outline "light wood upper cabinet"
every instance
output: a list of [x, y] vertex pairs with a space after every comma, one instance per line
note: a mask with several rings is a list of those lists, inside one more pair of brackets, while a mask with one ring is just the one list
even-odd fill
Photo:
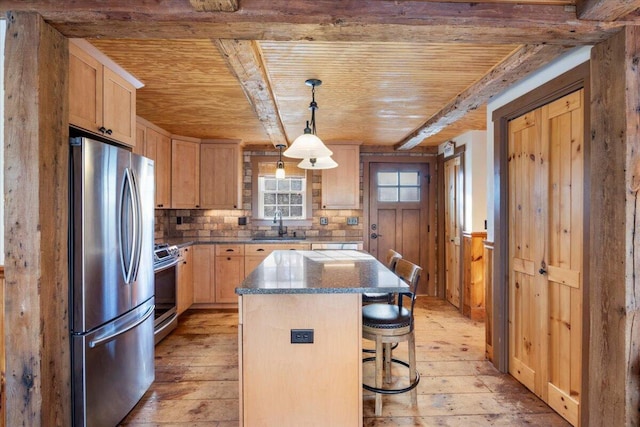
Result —
[[90, 132], [108, 137], [131, 146], [135, 146], [136, 130], [136, 90], [133, 85], [74, 43], [69, 43], [70, 60], [69, 69], [69, 118], [70, 124], [77, 126]]
[[242, 148], [239, 141], [230, 142], [226, 141], [203, 140], [200, 149], [200, 207], [211, 209], [242, 209], [241, 199], [242, 193], [241, 189], [242, 183]]
[[191, 247], [188, 247], [180, 249], [180, 260], [177, 267], [177, 279], [176, 302], [178, 316], [193, 304], [193, 295], [194, 285], [193, 281], [194, 277], [194, 273], [192, 249]]
[[200, 208], [200, 146], [199, 142], [183, 139], [173, 139], [171, 150], [171, 207], [176, 209]]
[[145, 156], [146, 136], [147, 127], [138, 120], [137, 119], [136, 126], [136, 135], [135, 144], [132, 149], [133, 153]]
[[154, 160], [155, 164], [156, 203], [156, 208], [169, 208], [171, 200], [170, 198], [171, 192], [171, 140], [169, 136], [153, 128], [146, 127], [145, 156]]
[[331, 145], [327, 145], [329, 149], [333, 151], [332, 157], [338, 164], [337, 168], [322, 170], [322, 209], [360, 209], [360, 152], [359, 147], [360, 143], [349, 143]]

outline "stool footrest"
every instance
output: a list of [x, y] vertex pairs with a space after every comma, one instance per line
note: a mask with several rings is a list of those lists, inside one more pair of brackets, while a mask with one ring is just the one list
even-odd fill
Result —
[[[367, 353], [376, 353], [376, 350], [374, 349], [362, 349], [362, 352]], [[391, 349], [393, 350], [397, 348], [399, 344], [398, 342], [394, 343], [393, 342]]]
[[[409, 386], [399, 389], [386, 389], [374, 387], [363, 383], [363, 388], [367, 390], [375, 393], [384, 394], [399, 394], [407, 392], [415, 388], [418, 384], [420, 380], [420, 374], [416, 369], [416, 373], [415, 377]], [[406, 367], [410, 368], [409, 363], [398, 359], [392, 358], [391, 361], [397, 363]], [[370, 357], [363, 359], [363, 363], [375, 361], [377, 357]]]

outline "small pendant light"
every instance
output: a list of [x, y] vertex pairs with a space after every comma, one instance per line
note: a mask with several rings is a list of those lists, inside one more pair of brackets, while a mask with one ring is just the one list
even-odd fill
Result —
[[275, 175], [276, 179], [284, 179], [285, 177], [285, 170], [284, 163], [282, 160], [282, 149], [286, 146], [283, 144], [279, 144], [275, 147], [279, 149], [279, 161], [278, 159]]

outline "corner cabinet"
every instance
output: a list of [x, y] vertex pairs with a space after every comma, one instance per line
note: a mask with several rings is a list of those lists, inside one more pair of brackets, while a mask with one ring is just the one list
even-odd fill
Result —
[[171, 144], [171, 207], [175, 209], [188, 209], [200, 207], [200, 191], [200, 145], [199, 140], [192, 140], [185, 138], [173, 138]]
[[[155, 165], [155, 207], [160, 209], [165, 208], [170, 208], [171, 200], [171, 141], [169, 133], [140, 117], [137, 117], [137, 133], [140, 137], [144, 136], [144, 155], [154, 161]], [[137, 141], [135, 151], [139, 151]]]
[[70, 58], [69, 67], [69, 123], [92, 133], [107, 137], [131, 146], [136, 146], [136, 88], [128, 81], [105, 65], [98, 59], [71, 41], [69, 47]]
[[242, 146], [240, 141], [220, 140], [202, 140], [200, 147], [200, 207], [210, 209], [241, 209], [242, 187]]
[[333, 153], [332, 157], [338, 164], [337, 168], [322, 170], [322, 185], [321, 189], [322, 197], [321, 209], [360, 209], [360, 143], [348, 142], [338, 144], [326, 144]]

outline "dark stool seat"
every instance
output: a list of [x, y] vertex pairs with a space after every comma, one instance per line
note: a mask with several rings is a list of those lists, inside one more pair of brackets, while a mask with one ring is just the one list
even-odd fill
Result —
[[[380, 303], [384, 303], [393, 304], [394, 300], [394, 295], [389, 293], [364, 293], [362, 296], [362, 300], [363, 304]], [[402, 258], [401, 254], [390, 248], [387, 253], [385, 261], [387, 266], [391, 271], [395, 271], [395, 267], [398, 260]]]
[[362, 322], [363, 326], [367, 326], [375, 328], [398, 328], [409, 327], [411, 323], [411, 312], [405, 308], [390, 304], [370, 304], [362, 308]]

